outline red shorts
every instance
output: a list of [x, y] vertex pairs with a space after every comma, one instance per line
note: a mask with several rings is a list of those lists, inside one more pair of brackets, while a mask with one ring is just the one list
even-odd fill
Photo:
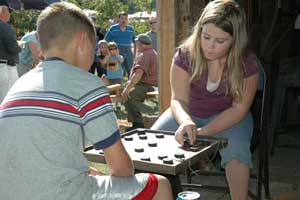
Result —
[[158, 181], [157, 177], [153, 174], [149, 174], [148, 180], [145, 187], [143, 189], [138, 195], [133, 198], [133, 200], [152, 200], [156, 193], [158, 188]]

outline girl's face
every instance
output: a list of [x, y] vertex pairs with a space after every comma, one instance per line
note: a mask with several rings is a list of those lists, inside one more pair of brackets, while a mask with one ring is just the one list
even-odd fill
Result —
[[108, 46], [105, 44], [100, 44], [99, 48], [101, 53], [106, 54], [108, 53]]
[[110, 47], [109, 50], [111, 55], [117, 55], [118, 53], [118, 48], [116, 47]]
[[202, 30], [201, 37], [201, 48], [203, 52], [206, 59], [210, 61], [221, 59], [226, 57], [228, 53], [232, 43], [232, 36], [228, 33], [217, 27], [213, 24], [209, 23], [204, 25]]

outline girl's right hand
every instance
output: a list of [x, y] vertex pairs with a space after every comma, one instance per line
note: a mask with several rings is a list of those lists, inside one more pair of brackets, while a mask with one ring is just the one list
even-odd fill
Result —
[[192, 144], [195, 142], [197, 134], [197, 127], [195, 123], [191, 120], [186, 120], [182, 123], [181, 123], [179, 127], [175, 133], [175, 137], [176, 141], [182, 145], [184, 144], [184, 136], [186, 133], [189, 139], [189, 143]]

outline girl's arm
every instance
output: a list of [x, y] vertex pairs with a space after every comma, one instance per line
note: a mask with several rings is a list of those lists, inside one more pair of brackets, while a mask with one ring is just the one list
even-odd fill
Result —
[[118, 55], [118, 61], [119, 63], [123, 63], [124, 59], [125, 58], [121, 55]]
[[170, 79], [171, 83], [171, 90], [172, 94], [171, 99], [171, 109], [172, 113], [179, 125], [179, 127], [175, 134], [175, 138], [181, 145], [184, 142], [183, 137], [184, 133], [188, 135], [190, 143], [192, 143], [196, 140], [197, 128], [190, 115], [188, 109], [189, 100], [190, 86], [189, 82], [190, 74], [175, 64], [171, 64], [171, 75]]

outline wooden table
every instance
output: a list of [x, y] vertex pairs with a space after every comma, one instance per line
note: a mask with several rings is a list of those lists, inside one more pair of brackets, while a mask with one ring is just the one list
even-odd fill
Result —
[[[126, 149], [133, 161], [136, 172], [150, 172], [159, 174], [168, 177], [173, 187], [174, 194], [176, 194], [181, 191], [180, 181], [178, 175], [186, 172], [186, 169], [194, 164], [199, 160], [208, 156], [218, 151], [220, 144], [220, 140], [214, 137], [199, 137], [197, 140], [197, 145], [187, 147], [183, 147], [175, 141], [174, 134], [173, 132], [149, 130], [150, 129], [138, 129], [122, 134], [122, 141]], [[98, 151], [91, 148], [85, 151], [84, 154], [89, 161], [99, 163], [106, 163], [102, 150]], [[171, 159], [173, 163], [168, 164], [164, 163], [168, 158]], [[167, 158], [161, 159], [166, 156]]]

